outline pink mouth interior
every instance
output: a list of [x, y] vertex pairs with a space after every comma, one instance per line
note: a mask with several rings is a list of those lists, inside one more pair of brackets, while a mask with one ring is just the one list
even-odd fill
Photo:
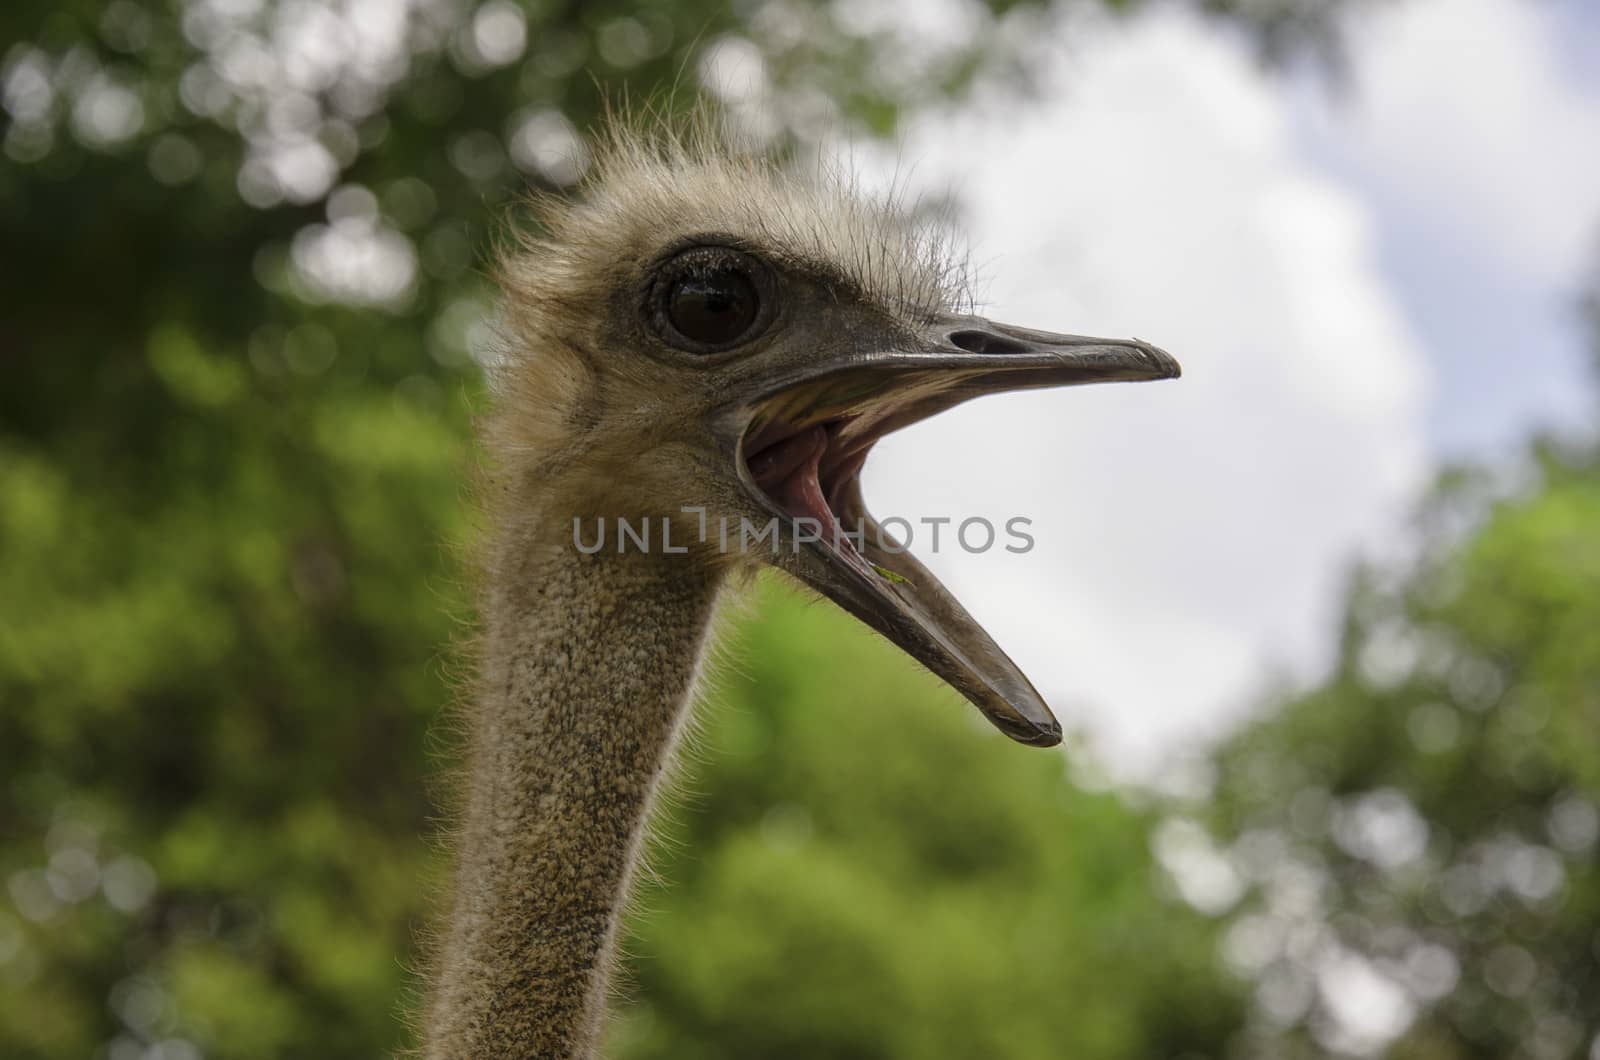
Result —
[[858, 530], [853, 526], [841, 527], [840, 510], [848, 486], [857, 477], [875, 437], [857, 438], [847, 443], [840, 437], [845, 421], [834, 421], [797, 430], [765, 444], [749, 456], [747, 462], [754, 481], [778, 507], [792, 518], [813, 520], [826, 542], [838, 541], [840, 549], [851, 554], [856, 550], [844, 533]]

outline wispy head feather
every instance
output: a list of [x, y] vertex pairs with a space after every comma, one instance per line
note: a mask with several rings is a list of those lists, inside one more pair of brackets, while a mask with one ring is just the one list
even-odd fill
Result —
[[571, 275], [590, 275], [673, 236], [702, 232], [736, 236], [778, 259], [825, 272], [860, 296], [908, 320], [970, 308], [970, 269], [966, 255], [916, 201], [868, 193], [854, 175], [826, 160], [804, 169], [740, 144], [740, 136], [714, 111], [702, 109], [685, 118], [671, 119], [657, 113], [611, 115], [594, 136], [591, 164], [575, 195], [544, 194], [532, 200], [537, 227], [528, 231], [501, 257], [500, 276], [512, 303], [534, 304]]

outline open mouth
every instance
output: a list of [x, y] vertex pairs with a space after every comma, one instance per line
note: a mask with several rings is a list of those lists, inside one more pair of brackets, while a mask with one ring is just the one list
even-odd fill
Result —
[[835, 421], [798, 429], [777, 441], [764, 445], [746, 458], [754, 482], [772, 502], [794, 521], [811, 520], [827, 539], [842, 535], [840, 504], [842, 490], [858, 474], [871, 443], [851, 449], [841, 441], [841, 434], [848, 421]]
[[972, 395], [960, 391], [984, 373], [906, 373], [894, 379], [868, 370], [792, 387], [758, 405], [754, 423], [744, 436], [741, 451], [752, 482], [772, 507], [789, 520], [792, 529], [808, 531], [800, 539], [820, 536], [822, 544], [860, 572], [894, 580], [902, 575], [885, 562], [884, 540], [861, 501], [859, 475], [874, 444], [886, 434], [923, 419]]
[[894, 641], [978, 705], [996, 726], [1017, 741], [1044, 746], [1060, 742], [1061, 729], [1033, 688], [969, 614], [921, 563], [897, 544], [869, 514], [862, 499], [859, 474], [874, 444], [883, 436], [990, 388], [981, 384], [986, 371], [924, 373], [911, 370], [891, 379], [875, 373], [848, 373], [784, 390], [760, 404], [740, 448], [750, 485], [787, 524], [777, 562]]
[[858, 477], [871, 448], [882, 433], [861, 428], [859, 418], [840, 418], [801, 427], [774, 420], [762, 438], [747, 446], [746, 460], [753, 483], [796, 529], [804, 527], [847, 562], [865, 571], [870, 567], [862, 551], [865, 514], [855, 502], [859, 497]]
[[[756, 500], [784, 522], [783, 541], [771, 560], [878, 631], [966, 697], [1002, 732], [1021, 743], [1046, 746], [1060, 742], [1062, 729], [1034, 687], [980, 625], [917, 559], [895, 542], [869, 514], [861, 497], [860, 472], [874, 443], [887, 434], [979, 395], [1001, 391], [1096, 382], [1171, 378], [1178, 366], [1167, 354], [1139, 341], [1098, 340], [1013, 329], [962, 317], [960, 330], [932, 335], [926, 349], [864, 356], [760, 393], [754, 400], [729, 407], [728, 438], [742, 480]], [[971, 336], [991, 336], [995, 339], [974, 349]]]

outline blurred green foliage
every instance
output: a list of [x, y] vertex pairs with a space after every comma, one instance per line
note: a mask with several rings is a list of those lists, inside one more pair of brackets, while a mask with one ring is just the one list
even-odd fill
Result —
[[1240, 1018], [1235, 985], [1215, 975], [1213, 924], [1178, 903], [1165, 901], [1148, 843], [1149, 820], [1113, 795], [1085, 792], [1058, 755], [1021, 755], [954, 695], [885, 642], [867, 636], [832, 608], [805, 607], [775, 583], [756, 623], [740, 623], [687, 785], [700, 793], [673, 816], [658, 859], [667, 888], [645, 893], [632, 944], [639, 998], [614, 1030], [619, 1057], [1169, 1057], [1217, 1054]]
[[[1423, 555], [1399, 579], [1370, 572], [1354, 586], [1338, 670], [1325, 685], [1293, 700], [1234, 741], [1218, 761], [1222, 781], [1212, 812], [1252, 893], [1234, 917], [1225, 949], [1236, 968], [1260, 980], [1253, 1024], [1257, 1056], [1280, 1058], [1324, 1055], [1331, 1045], [1400, 1036], [1387, 1055], [1408, 1060], [1590, 1057], [1600, 1029], [1600, 448], [1544, 443], [1512, 491], [1481, 471], [1447, 474], [1422, 520]], [[1366, 999], [1360, 1035], [1341, 1030], [1341, 988]]]
[[[981, 72], [1026, 82], [1025, 41], [1054, 29], [1039, 2], [968, 3], [970, 33], [935, 46], [849, 5], [605, 3], [14, 0], [0, 7], [0, 365], [0, 1057], [373, 1056], [403, 1045], [408, 967], [442, 869], [430, 794], [454, 750], [438, 722], [466, 604], [455, 554], [470, 532], [463, 491], [488, 289], [480, 268], [502, 206], [526, 183], [564, 187], [582, 168], [576, 133], [622, 93], [686, 106], [706, 82], [734, 111], [767, 116], [774, 151], [831, 127], [887, 132], [905, 107], [959, 93]], [[1122, 797], [1084, 790], [1059, 757], [1020, 753], [972, 722], [950, 694], [840, 616], [765, 590], [763, 616], [739, 628], [684, 799], [656, 856], [669, 887], [649, 889], [633, 930], [635, 995], [614, 1028], [615, 1055], [1158, 1057], [1325, 1049], [1312, 950], [1260, 960], [1275, 891], [1268, 877], [1225, 926], [1177, 902], [1152, 853], [1172, 833]], [[1449, 950], [1459, 974], [1405, 1039], [1408, 1057], [1500, 1056], [1593, 1018], [1594, 844], [1576, 846], [1594, 805], [1596, 460], [1548, 457], [1538, 491], [1497, 509], [1464, 545], [1442, 538], [1414, 585], [1358, 592], [1340, 676], [1228, 750], [1213, 822], [1240, 874], [1263, 848], [1318, 871], [1314, 927], [1383, 968], [1392, 939], [1417, 937]], [[1247, 26], [1269, 53], [1328, 41], [1334, 3], [1202, 1], [1195, 6]], [[1427, 824], [1423, 859], [1385, 870], [1346, 848], [1370, 794], [1379, 817], [1402, 797]], [[1449, 665], [1371, 683], [1371, 643], [1430, 643], [1433, 629], [1450, 631]], [[1486, 889], [1503, 861], [1524, 866], [1476, 908], [1433, 878]], [[1474, 703], [1462, 666], [1502, 690], [1489, 704]], [[755, 89], [721, 67], [757, 57]], [[1078, 6], [1135, 9], [1135, 0], [1081, 0]], [[1308, 832], [1291, 815], [1322, 805]]]

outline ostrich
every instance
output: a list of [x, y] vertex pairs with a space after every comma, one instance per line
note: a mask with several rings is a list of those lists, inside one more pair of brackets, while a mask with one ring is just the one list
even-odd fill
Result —
[[601, 1032], [616, 935], [655, 795], [684, 722], [720, 597], [754, 567], [773, 565], [862, 619], [964, 695], [1009, 738], [1038, 747], [1059, 743], [1061, 728], [1032, 686], [958, 602], [866, 514], [858, 474], [873, 443], [885, 434], [985, 392], [1178, 376], [1177, 362], [1148, 343], [1061, 335], [1007, 326], [964, 313], [964, 272], [945, 247], [896, 205], [870, 202], [842, 178], [803, 179], [773, 164], [725, 150], [715, 132], [638, 135], [617, 128], [603, 138], [582, 196], [537, 202], [541, 234], [522, 240], [501, 259], [506, 353], [494, 374], [494, 410], [483, 423], [489, 539], [483, 562], [478, 677], [469, 706], [467, 768], [453, 889], [436, 943], [422, 1021], [427, 1058], [591, 1057]]

